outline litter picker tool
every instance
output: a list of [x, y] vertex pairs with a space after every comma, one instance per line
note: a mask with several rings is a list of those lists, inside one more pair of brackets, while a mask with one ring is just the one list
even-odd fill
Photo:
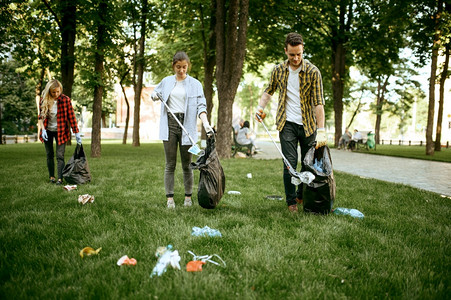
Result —
[[297, 172], [291, 165], [284, 155], [281, 150], [277, 145], [266, 126], [261, 118], [257, 113], [256, 116], [257, 120], [258, 118], [259, 123], [261, 123], [280, 154], [284, 163], [286, 166], [288, 171], [291, 176], [291, 180], [292, 184], [298, 185], [302, 183], [303, 182], [309, 184], [313, 181], [315, 177], [312, 173], [307, 171], [303, 172]]
[[191, 137], [186, 129], [178, 119], [163, 99], [161, 93], [157, 92], [156, 95], [165, 106], [166, 108], [171, 114], [180, 126], [182, 129], [187, 135], [192, 144], [192, 146], [187, 151], [195, 155], [200, 156], [204, 154], [204, 150], [203, 152], [194, 141], [192, 137]]

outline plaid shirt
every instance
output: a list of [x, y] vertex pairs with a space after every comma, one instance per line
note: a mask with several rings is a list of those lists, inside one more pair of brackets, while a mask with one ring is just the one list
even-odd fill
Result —
[[[74, 111], [69, 97], [63, 94], [58, 97], [57, 102], [57, 144], [60, 145], [66, 143], [70, 138], [70, 129], [68, 123], [72, 129], [73, 133], [78, 133], [79, 131]], [[44, 128], [47, 128], [48, 122], [48, 117], [43, 120]], [[40, 132], [40, 138], [41, 142], [45, 142], [44, 141]], [[43, 116], [41, 114], [37, 117], [42, 120]], [[41, 101], [39, 105], [40, 113], [41, 111]]]
[[[312, 135], [316, 130], [316, 120], [314, 112], [314, 106], [325, 104], [323, 93], [322, 77], [319, 69], [307, 60], [302, 58], [301, 69], [299, 73], [300, 93], [300, 102], [304, 129], [306, 136]], [[267, 88], [264, 91], [272, 96], [277, 89], [279, 90], [279, 100], [276, 119], [277, 130], [281, 132], [286, 122], [287, 85], [289, 73], [289, 68], [288, 59], [284, 62], [275, 66], [271, 74], [270, 81]]]

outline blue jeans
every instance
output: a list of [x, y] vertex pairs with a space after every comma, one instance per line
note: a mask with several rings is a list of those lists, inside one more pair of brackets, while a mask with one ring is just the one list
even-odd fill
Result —
[[[164, 146], [166, 163], [164, 177], [166, 197], [174, 197], [174, 176], [177, 159], [177, 150], [180, 146], [180, 155], [181, 159], [184, 183], [185, 196], [191, 196], [193, 188], [193, 171], [190, 167], [192, 156], [193, 155], [187, 151], [192, 145], [181, 145], [182, 135], [182, 130], [181, 128], [171, 114], [168, 114], [169, 137], [167, 141], [163, 141]], [[178, 119], [183, 125], [184, 117], [184, 113], [175, 113]]]
[[66, 144], [58, 145], [57, 142], [57, 131], [47, 131], [48, 140], [44, 142], [45, 147], [46, 151], [47, 160], [47, 164], [49, 175], [49, 177], [54, 177], [55, 172], [54, 170], [55, 166], [54, 161], [54, 155], [53, 140], [55, 140], [56, 146], [57, 169], [58, 179], [62, 179], [62, 173], [65, 165], [64, 158], [65, 148]]
[[[297, 169], [298, 159], [298, 153], [297, 149], [299, 143], [301, 150], [301, 163], [303, 161], [306, 154], [311, 147], [315, 145], [316, 132], [308, 137], [305, 136], [305, 132], [303, 126], [292, 122], [287, 121], [283, 129], [279, 134], [282, 152], [288, 161], [294, 169]], [[303, 184], [300, 184], [296, 191], [296, 186], [291, 183], [291, 176], [285, 164], [283, 164], [284, 168], [283, 173], [283, 179], [287, 204], [288, 206], [296, 204], [296, 198], [302, 199], [303, 188]], [[302, 163], [301, 172], [306, 170]]]

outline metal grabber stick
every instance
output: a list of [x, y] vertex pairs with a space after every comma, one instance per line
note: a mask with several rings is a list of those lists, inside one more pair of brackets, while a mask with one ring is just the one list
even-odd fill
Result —
[[298, 185], [302, 182], [304, 182], [308, 184], [313, 180], [315, 176], [310, 172], [303, 172], [301, 173], [296, 171], [291, 165], [284, 155], [281, 150], [277, 145], [275, 141], [261, 118], [258, 114], [256, 114], [257, 120], [258, 118], [259, 123], [261, 123], [272, 141], [279, 152], [285, 165], [286, 165], [287, 169], [292, 177], [292, 183], [296, 185]]

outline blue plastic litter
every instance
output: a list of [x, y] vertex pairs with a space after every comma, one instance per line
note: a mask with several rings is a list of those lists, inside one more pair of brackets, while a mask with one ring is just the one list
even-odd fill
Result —
[[202, 228], [198, 227], [194, 227], [193, 226], [191, 235], [194, 236], [206, 236], [215, 237], [217, 236], [222, 237], [222, 234], [217, 229], [213, 229], [207, 226], [206, 226]]
[[348, 215], [355, 218], [362, 219], [364, 218], [364, 214], [358, 210], [357, 209], [353, 209], [338, 207], [333, 210], [333, 213], [337, 215]]
[[315, 157], [315, 160], [313, 166], [318, 172], [325, 173], [323, 163], [323, 159], [317, 160]]

